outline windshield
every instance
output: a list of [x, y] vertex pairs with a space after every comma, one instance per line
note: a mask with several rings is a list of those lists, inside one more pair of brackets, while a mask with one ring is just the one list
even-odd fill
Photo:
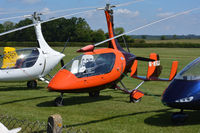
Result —
[[0, 58], [0, 69], [12, 69], [23, 68], [32, 67], [34, 65], [38, 58], [39, 54], [39, 52], [37, 48], [32, 48], [34, 49], [23, 49], [11, 51], [6, 54], [2, 55]]
[[188, 80], [200, 80], [200, 57], [196, 59], [186, 66], [175, 78], [175, 79]]
[[109, 73], [112, 69], [114, 65], [115, 61], [115, 54], [113, 53], [105, 53], [105, 54], [87, 55], [82, 55], [75, 58], [70, 62], [64, 66], [64, 69], [66, 69], [72, 73], [77, 77], [79, 78], [91, 76], [104, 74]]

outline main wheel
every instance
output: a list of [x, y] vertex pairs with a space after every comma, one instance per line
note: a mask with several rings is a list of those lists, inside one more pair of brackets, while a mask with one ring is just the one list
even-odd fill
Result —
[[37, 88], [37, 81], [35, 80], [31, 80], [33, 81], [28, 81], [27, 83], [27, 87], [29, 88], [33, 88], [31, 89], [36, 88]]
[[187, 120], [188, 116], [188, 115], [182, 112], [177, 112], [173, 114], [172, 113], [171, 119], [173, 123], [178, 124], [182, 124]]
[[92, 97], [98, 97], [100, 93], [99, 91], [94, 91], [96, 92], [89, 92], [89, 96]]
[[131, 94], [130, 97], [130, 104], [131, 102], [136, 103], [141, 101], [141, 98], [137, 99], [133, 98]]
[[60, 96], [58, 97], [54, 100], [56, 106], [63, 106], [63, 98]]

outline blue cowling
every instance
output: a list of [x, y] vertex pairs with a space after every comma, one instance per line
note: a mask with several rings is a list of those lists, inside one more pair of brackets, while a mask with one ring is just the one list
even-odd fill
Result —
[[183, 109], [187, 109], [198, 110], [200, 109], [200, 80], [180, 80], [174, 79], [168, 87], [163, 94], [162, 99], [162, 103], [167, 106], [175, 108]]

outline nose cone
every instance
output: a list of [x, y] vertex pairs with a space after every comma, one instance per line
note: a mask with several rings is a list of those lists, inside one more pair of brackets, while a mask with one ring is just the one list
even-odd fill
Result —
[[52, 79], [48, 85], [48, 89], [52, 91], [60, 91], [64, 90], [69, 89], [71, 85], [72, 85], [75, 80], [76, 77], [70, 72], [64, 69], [62, 70], [60, 70]]
[[197, 104], [199, 104], [200, 106], [200, 103], [196, 101], [199, 101], [200, 99], [200, 81], [196, 81], [180, 80], [173, 80], [169, 86], [164, 92], [162, 98], [162, 103], [167, 106], [175, 108], [186, 109], [194, 109]]

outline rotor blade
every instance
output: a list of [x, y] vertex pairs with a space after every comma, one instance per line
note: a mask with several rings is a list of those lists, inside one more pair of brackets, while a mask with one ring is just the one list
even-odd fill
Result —
[[[93, 9], [94, 10], [89, 10], [75, 13], [61, 16], [60, 17], [54, 18], [44, 21], [43, 21], [39, 23], [44, 23], [55, 20], [65, 17], [67, 17], [79, 14], [83, 13], [87, 13], [92, 11], [96, 11], [96, 8], [95, 10]], [[0, 36], [1, 36], [14, 32], [24, 29], [34, 26], [36, 24], [32, 24], [18, 28], [8, 31], [1, 33], [0, 32]]]
[[12, 11], [4, 12], [0, 12], [1, 16], [3, 14], [16, 14], [19, 13], [17, 14], [22, 13], [31, 13], [35, 11], [32, 11], [28, 10], [30, 11], [24, 10], [15, 10], [17, 11]]
[[29, 15], [22, 15], [24, 16], [19, 16], [6, 18], [1, 18], [0, 21], [5, 20], [13, 19], [22, 18], [31, 18], [33, 16]]
[[136, 60], [145, 61], [156, 61], [154, 60], [149, 58], [141, 57], [136, 57]]
[[10, 33], [24, 29], [34, 26], [36, 24], [31, 24], [26, 26], [25, 26], [11, 30], [1, 33], [0, 32], [0, 36], [2, 36]]
[[58, 19], [67, 17], [80, 14], [84, 13], [93, 12], [91, 11], [96, 11], [96, 9], [92, 9], [94, 10], [89, 10], [75, 13], [61, 16], [59, 17], [48, 19], [50, 20], [43, 21], [40, 23], [45, 23], [50, 21], [57, 20]]
[[97, 46], [104, 43], [109, 41], [113, 39], [115, 39], [127, 34], [131, 33], [135, 31], [137, 31], [144, 28], [148, 27], [155, 24], [169, 19], [174, 18], [181, 15], [187, 14], [193, 11], [198, 10], [200, 9], [200, 8], [194, 8], [192, 9], [178, 13], [162, 19], [155, 21], [145, 25], [132, 30], [125, 33], [123, 33], [114, 37], [110, 38], [98, 43], [94, 44], [94, 46]]
[[128, 6], [128, 5], [140, 2], [145, 1], [143, 0], [137, 0], [133, 1], [121, 4], [115, 5], [115, 7]]
[[66, 9], [53, 11], [47, 12], [42, 12], [43, 16], [44, 15], [50, 14], [63, 12], [75, 10], [89, 9], [96, 9], [98, 7], [84, 7], [80, 8], [76, 8]]

